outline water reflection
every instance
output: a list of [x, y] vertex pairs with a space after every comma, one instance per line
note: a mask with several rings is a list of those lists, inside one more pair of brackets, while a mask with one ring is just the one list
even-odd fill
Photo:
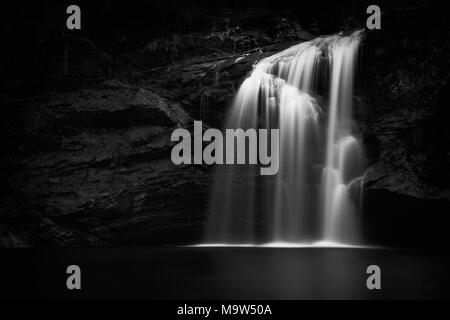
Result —
[[[449, 298], [448, 288], [450, 284], [448, 273], [450, 262], [448, 256], [396, 250], [357, 248], [213, 248], [161, 247], [157, 248], [139, 247], [113, 247], [107, 248], [53, 249], [36, 249], [13, 251], [0, 251], [0, 256], [6, 269], [0, 276], [3, 291], [8, 297], [90, 299], [94, 298], [143, 299], [334, 299]], [[84, 285], [82, 294], [74, 294], [65, 288], [66, 274], [62, 270], [75, 262], [82, 267]], [[369, 291], [366, 287], [366, 268], [373, 263], [381, 267], [381, 291]]]

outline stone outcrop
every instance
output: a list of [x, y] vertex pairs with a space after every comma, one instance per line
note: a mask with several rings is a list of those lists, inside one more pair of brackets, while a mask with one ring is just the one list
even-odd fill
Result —
[[168, 235], [185, 232], [186, 225], [194, 228], [201, 218], [203, 204], [207, 202], [207, 177], [205, 168], [176, 166], [170, 161], [171, 133], [175, 128], [192, 126], [192, 120], [178, 104], [164, 99], [148, 90], [111, 82], [91, 90], [80, 90], [76, 92], [52, 95], [37, 106], [32, 103], [22, 109], [20, 118], [28, 136], [28, 150], [32, 150], [8, 168], [7, 184], [10, 197], [3, 199], [0, 235], [3, 246], [29, 245], [42, 242], [60, 245], [100, 244], [133, 241], [146, 238], [161, 241], [168, 241]]

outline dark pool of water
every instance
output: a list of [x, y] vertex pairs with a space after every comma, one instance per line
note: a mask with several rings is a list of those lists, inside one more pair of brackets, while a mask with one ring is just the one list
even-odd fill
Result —
[[[1, 270], [0, 283], [1, 296], [13, 298], [88, 298], [189, 299], [375, 299], [446, 298], [450, 297], [448, 289], [450, 260], [448, 256], [389, 249], [300, 248], [238, 248], [112, 247], [108, 248], [74, 249], [17, 249], [0, 251]], [[82, 291], [70, 291], [66, 289], [66, 267], [71, 264], [80, 265], [82, 272]], [[381, 290], [371, 291], [366, 288], [366, 267], [373, 264], [381, 266]]]

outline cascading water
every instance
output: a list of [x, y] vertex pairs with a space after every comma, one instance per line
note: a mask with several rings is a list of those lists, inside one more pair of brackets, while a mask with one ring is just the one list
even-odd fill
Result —
[[[226, 128], [251, 128], [280, 129], [279, 172], [274, 176], [259, 176], [255, 165], [219, 166], [216, 170], [210, 204], [210, 212], [205, 239], [207, 243], [235, 244], [280, 243], [311, 243], [319, 241], [354, 243], [359, 242], [357, 222], [357, 206], [349, 186], [364, 173], [363, 152], [359, 141], [352, 133], [352, 104], [355, 63], [361, 38], [361, 30], [348, 36], [336, 35], [320, 38], [296, 45], [260, 61], [239, 89], [226, 123]], [[329, 75], [329, 81], [323, 81], [324, 76]], [[327, 102], [322, 109], [323, 100]]]

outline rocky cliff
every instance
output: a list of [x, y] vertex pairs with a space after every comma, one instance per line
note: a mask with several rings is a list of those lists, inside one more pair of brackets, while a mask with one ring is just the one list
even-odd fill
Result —
[[[131, 54], [118, 50], [107, 54], [89, 41], [69, 42], [70, 53], [80, 52], [84, 56], [67, 60], [64, 75], [45, 77], [41, 74], [33, 84], [34, 89], [22, 94], [28, 83], [4, 82], [10, 92], [3, 95], [1, 144], [4, 152], [1, 159], [0, 246], [21, 246], [45, 244], [76, 246], [118, 243], [188, 243], [201, 239], [211, 177], [209, 168], [201, 166], [174, 166], [170, 159], [172, 130], [178, 127], [190, 128], [193, 120], [203, 120], [206, 125], [220, 127], [235, 91], [259, 59], [319, 34], [313, 26], [307, 32], [297, 23], [286, 19], [273, 22], [276, 32], [270, 34], [263, 30], [227, 29], [223, 32], [193, 33], [154, 40]], [[363, 139], [369, 167], [364, 178], [363, 226], [369, 239], [381, 243], [405, 245], [417, 243], [428, 237], [433, 242], [441, 241], [450, 218], [450, 148], [448, 78], [450, 51], [448, 34], [439, 21], [426, 27], [414, 26], [413, 20], [423, 16], [422, 9], [410, 8], [400, 12], [390, 12], [382, 22], [387, 31], [368, 32], [363, 45], [354, 104], [355, 132]], [[348, 25], [335, 25], [336, 30], [355, 27], [353, 22]], [[403, 26], [393, 32], [396, 22]]]
[[25, 129], [18, 131], [21, 141], [17, 148], [24, 151], [4, 163], [3, 192], [8, 197], [2, 197], [1, 236], [3, 245], [28, 245], [42, 243], [65, 245], [120, 243], [131, 241], [169, 241], [170, 235], [177, 239], [177, 233], [189, 235], [185, 228], [198, 228], [200, 213], [204, 208], [208, 179], [205, 169], [201, 167], [174, 166], [170, 159], [172, 143], [170, 139], [172, 131], [179, 126], [188, 128], [193, 124], [190, 116], [176, 103], [165, 99], [146, 89], [110, 81], [91, 89], [84, 89], [69, 93], [53, 94], [47, 97], [14, 105], [21, 110], [15, 123]]

